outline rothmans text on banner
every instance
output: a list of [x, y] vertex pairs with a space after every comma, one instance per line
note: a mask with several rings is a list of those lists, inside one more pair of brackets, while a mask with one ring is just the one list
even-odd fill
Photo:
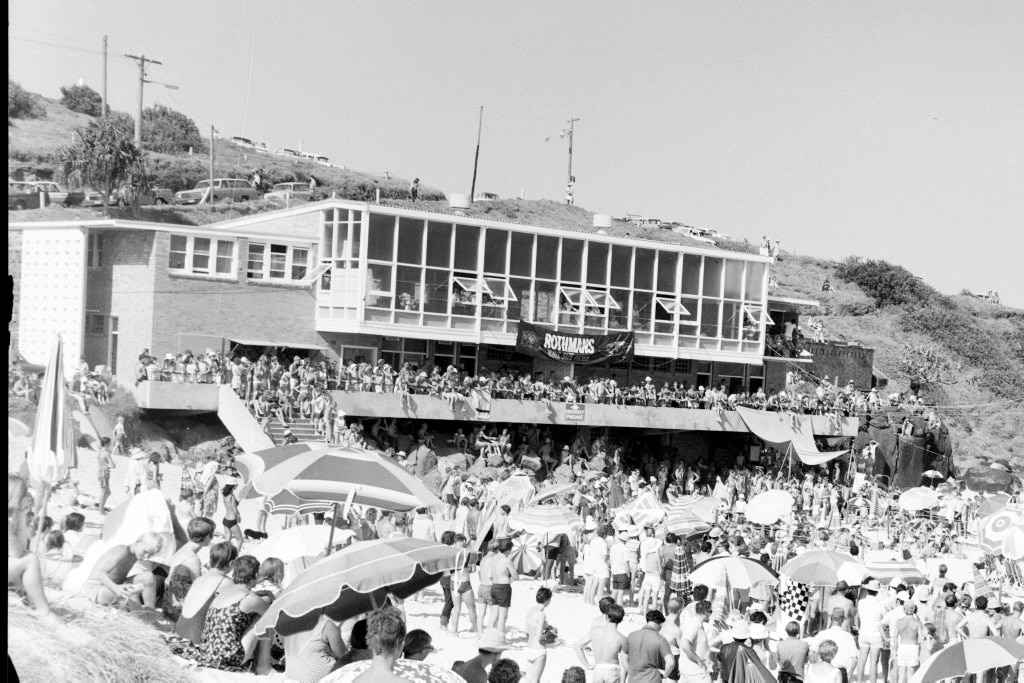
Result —
[[635, 338], [632, 330], [605, 335], [581, 335], [548, 329], [520, 320], [516, 345], [516, 352], [545, 357], [554, 360], [586, 365], [610, 361], [614, 362], [627, 359], [633, 356]]

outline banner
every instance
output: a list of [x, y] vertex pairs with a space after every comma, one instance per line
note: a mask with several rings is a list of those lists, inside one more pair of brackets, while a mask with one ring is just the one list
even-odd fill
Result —
[[581, 335], [551, 330], [520, 320], [516, 344], [516, 352], [549, 358], [553, 360], [585, 365], [613, 361], [620, 361], [633, 357], [635, 337], [632, 330], [605, 335]]

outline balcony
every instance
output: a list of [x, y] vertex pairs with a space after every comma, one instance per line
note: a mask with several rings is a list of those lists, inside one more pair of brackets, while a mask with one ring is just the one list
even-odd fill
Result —
[[217, 412], [219, 403], [218, 395], [219, 385], [211, 384], [153, 381], [144, 381], [134, 388], [133, 393], [138, 404], [143, 409], [188, 411], [197, 412]]

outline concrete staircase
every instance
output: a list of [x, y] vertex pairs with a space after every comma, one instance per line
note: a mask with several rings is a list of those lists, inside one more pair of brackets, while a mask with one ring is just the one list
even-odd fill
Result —
[[293, 435], [299, 442], [318, 441], [322, 441], [325, 439], [316, 433], [312, 422], [307, 418], [296, 418], [288, 422], [286, 426], [282, 424], [275, 416], [270, 421], [267, 427], [267, 432], [277, 445], [283, 444], [285, 438], [284, 433], [285, 429], [290, 429]]

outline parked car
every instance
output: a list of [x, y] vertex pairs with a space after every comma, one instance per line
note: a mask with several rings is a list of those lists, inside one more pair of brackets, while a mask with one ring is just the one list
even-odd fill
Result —
[[311, 200], [312, 194], [309, 188], [309, 183], [303, 182], [284, 182], [275, 184], [272, 188], [265, 196], [266, 199], [281, 199], [290, 201]]
[[[139, 205], [165, 205], [171, 203], [174, 198], [174, 194], [172, 190], [165, 188], [150, 188], [149, 190], [142, 192], [138, 198]], [[130, 205], [134, 199], [133, 194], [134, 190], [128, 185], [123, 185], [112, 194], [109, 203], [113, 205], [124, 206]]]
[[487, 192], [478, 192], [474, 198], [474, 201], [491, 201], [499, 199], [499, 195], [495, 193]]
[[243, 148], [255, 150], [256, 146], [253, 141], [247, 138], [238, 136], [233, 136], [230, 140], [230, 142]]
[[9, 210], [17, 210], [36, 209], [42, 207], [42, 194], [34, 189], [25, 189], [26, 183], [15, 182], [9, 181]]
[[102, 195], [93, 189], [75, 190], [69, 191], [59, 184], [51, 181], [17, 181], [9, 180], [9, 194], [13, 192], [26, 194], [47, 192], [49, 199], [49, 203], [65, 206], [87, 206], [91, 207], [102, 206]]
[[298, 151], [287, 148], [278, 148], [274, 151], [274, 155], [289, 156], [302, 158], [302, 154]]
[[[242, 179], [224, 179], [213, 179], [213, 201], [229, 200], [234, 201], [246, 201], [259, 198], [260, 192], [249, 181]], [[197, 204], [209, 190], [211, 181], [203, 180], [198, 183], [194, 189], [177, 192], [172, 200], [174, 204]]]

